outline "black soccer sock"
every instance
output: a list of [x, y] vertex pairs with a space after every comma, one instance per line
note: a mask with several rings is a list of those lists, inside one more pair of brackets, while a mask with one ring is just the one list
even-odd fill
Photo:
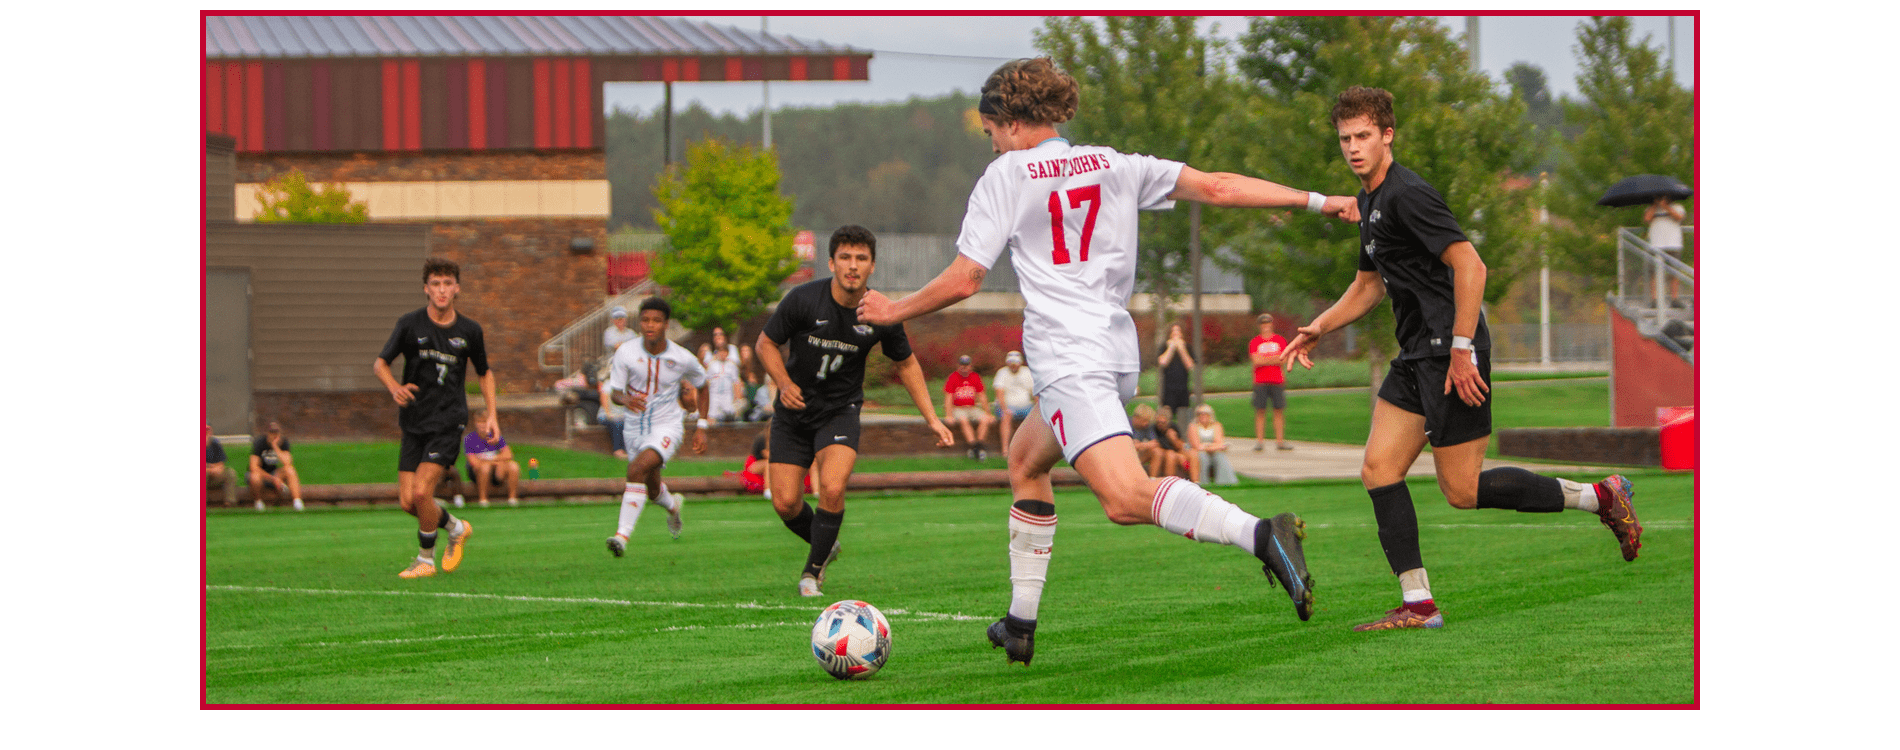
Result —
[[785, 526], [807, 543], [812, 542], [811, 528], [814, 516], [813, 507], [807, 502], [801, 502], [800, 512], [792, 518], [782, 520]]
[[1515, 467], [1501, 467], [1480, 473], [1477, 496], [1477, 508], [1513, 509], [1522, 512], [1546, 513], [1563, 511], [1564, 507], [1564, 496], [1561, 484], [1557, 479], [1540, 475]]
[[438, 529], [444, 529], [449, 528], [454, 520], [449, 512], [445, 509], [439, 509], [439, 514]]
[[437, 539], [437, 533], [433, 531], [429, 532], [418, 532], [418, 536], [420, 548], [424, 550], [433, 550]]
[[1396, 483], [1368, 490], [1373, 504], [1380, 542], [1392, 571], [1396, 574], [1423, 567], [1416, 515], [1409, 489], [1404, 480]]
[[816, 576], [820, 575], [832, 548], [838, 537], [841, 525], [843, 512], [833, 513], [818, 508], [815, 513], [811, 525], [810, 549], [804, 573]]

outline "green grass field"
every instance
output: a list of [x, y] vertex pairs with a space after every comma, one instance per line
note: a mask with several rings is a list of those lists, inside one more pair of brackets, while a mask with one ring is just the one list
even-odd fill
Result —
[[[1634, 474], [1646, 532], [1642, 558], [1625, 564], [1608, 532], [1586, 513], [1539, 515], [1449, 509], [1431, 482], [1413, 483], [1426, 559], [1448, 624], [1440, 631], [1349, 632], [1397, 603], [1363, 490], [1347, 481], [1232, 488], [1225, 496], [1256, 514], [1298, 511], [1308, 522], [1307, 554], [1319, 601], [1311, 622], [1298, 622], [1282, 590], [1268, 587], [1256, 561], [1238, 550], [1191, 542], [1152, 527], [1115, 527], [1085, 492], [1059, 492], [1062, 515], [1033, 667], [1007, 666], [982, 633], [1007, 605], [1006, 496], [999, 493], [858, 495], [849, 500], [842, 558], [832, 566], [823, 601], [801, 600], [793, 591], [804, 549], [761, 500], [689, 503], [684, 538], [669, 540], [659, 510], [647, 512], [624, 559], [611, 558], [602, 543], [614, 526], [616, 506], [557, 504], [465, 511], [476, 529], [461, 570], [411, 582], [395, 577], [414, 551], [414, 521], [394, 508], [318, 509], [302, 514], [213, 513], [206, 519], [206, 697], [210, 704], [1082, 704], [1691, 703], [1695, 698], [1693, 477], [1652, 472]], [[893, 620], [893, 656], [884, 670], [866, 682], [837, 682], [820, 671], [808, 651], [809, 627], [824, 604], [847, 597], [870, 601]]]

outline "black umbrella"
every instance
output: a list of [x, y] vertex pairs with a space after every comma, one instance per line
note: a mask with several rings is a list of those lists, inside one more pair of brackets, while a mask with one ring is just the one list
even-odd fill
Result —
[[1677, 179], [1658, 175], [1644, 174], [1626, 178], [1616, 183], [1597, 201], [1597, 206], [1622, 207], [1646, 205], [1661, 197], [1672, 200], [1682, 200], [1693, 196], [1694, 191]]

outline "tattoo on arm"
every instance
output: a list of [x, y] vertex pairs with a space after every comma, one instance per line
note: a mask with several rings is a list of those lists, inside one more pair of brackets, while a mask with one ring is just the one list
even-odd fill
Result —
[[970, 269], [969, 276], [972, 281], [980, 285], [987, 273], [987, 269], [978, 266]]

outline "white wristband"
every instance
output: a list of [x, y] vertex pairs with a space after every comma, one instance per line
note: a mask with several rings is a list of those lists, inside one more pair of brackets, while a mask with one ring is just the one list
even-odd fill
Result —
[[701, 430], [707, 429], [709, 424], [708, 420], [704, 418], [697, 419], [697, 428]]
[[1312, 212], [1317, 213], [1322, 212], [1325, 203], [1326, 197], [1322, 194], [1315, 192], [1309, 192], [1308, 196], [1307, 209]]
[[1452, 339], [1451, 349], [1458, 349], [1473, 350], [1472, 338], [1468, 337], [1454, 335]]

